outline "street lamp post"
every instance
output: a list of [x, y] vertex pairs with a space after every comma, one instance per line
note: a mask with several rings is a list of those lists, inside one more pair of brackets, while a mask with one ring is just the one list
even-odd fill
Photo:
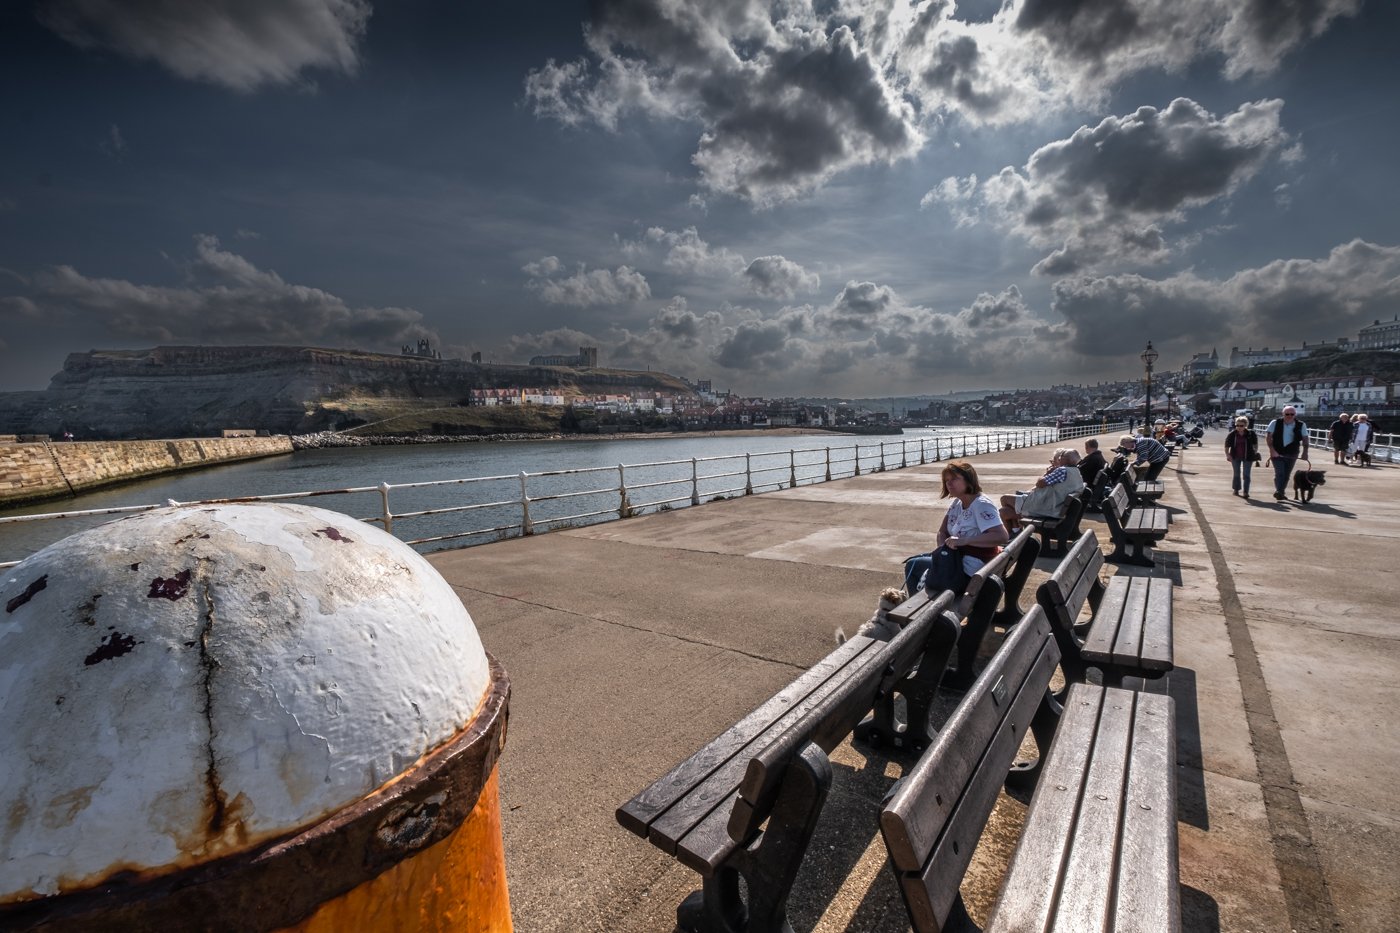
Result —
[[1152, 420], [1152, 402], [1151, 398], [1152, 384], [1152, 369], [1160, 354], [1153, 348], [1150, 339], [1145, 349], [1140, 355], [1140, 359], [1144, 362], [1146, 368], [1145, 389], [1145, 409], [1144, 430], [1145, 436], [1150, 436]]

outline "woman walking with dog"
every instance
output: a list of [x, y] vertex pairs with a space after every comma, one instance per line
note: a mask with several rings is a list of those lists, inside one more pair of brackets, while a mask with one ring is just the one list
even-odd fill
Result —
[[1360, 413], [1355, 416], [1352, 435], [1348, 451], [1349, 456], [1353, 458], [1357, 465], [1370, 466], [1369, 448], [1372, 441], [1372, 427], [1369, 422], [1369, 416], [1364, 413]]
[[1248, 418], [1241, 416], [1235, 418], [1234, 429], [1226, 436], [1224, 444], [1226, 457], [1232, 466], [1232, 487], [1234, 495], [1249, 499], [1249, 495], [1252, 466], [1259, 460], [1257, 436], [1249, 429]]

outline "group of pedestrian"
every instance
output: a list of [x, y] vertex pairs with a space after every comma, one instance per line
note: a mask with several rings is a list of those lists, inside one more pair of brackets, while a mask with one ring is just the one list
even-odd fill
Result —
[[[1299, 459], [1309, 460], [1310, 445], [1307, 424], [1299, 419], [1295, 406], [1284, 406], [1280, 417], [1269, 422], [1263, 436], [1274, 475], [1274, 500], [1287, 500], [1287, 485]], [[1258, 440], [1247, 417], [1239, 416], [1234, 419], [1234, 430], [1227, 435], [1224, 442], [1225, 456], [1232, 466], [1232, 488], [1235, 495], [1250, 498], [1251, 468], [1262, 460], [1258, 447]], [[1373, 435], [1368, 416], [1363, 413], [1352, 416], [1343, 412], [1329, 428], [1335, 463], [1344, 465], [1353, 462], [1370, 465], [1369, 449]]]
[[1369, 451], [1373, 437], [1373, 429], [1367, 414], [1359, 413], [1353, 416], [1343, 411], [1331, 426], [1329, 432], [1334, 454], [1334, 464], [1370, 466], [1370, 456]]

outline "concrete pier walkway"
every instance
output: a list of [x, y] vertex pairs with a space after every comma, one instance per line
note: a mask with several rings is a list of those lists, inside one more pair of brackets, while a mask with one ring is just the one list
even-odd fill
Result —
[[[507, 863], [516, 928], [525, 931], [668, 931], [678, 902], [698, 885], [698, 876], [615, 824], [614, 809], [830, 651], [836, 626], [852, 631], [872, 613], [881, 587], [898, 584], [901, 558], [929, 548], [947, 502], [939, 500], [939, 463], [439, 554], [431, 560], [455, 588], [512, 680], [511, 720], [500, 773]], [[1257, 471], [1251, 500], [1233, 497], [1218, 430], [1163, 473], [1173, 526], [1152, 572], [1176, 579], [1176, 664], [1166, 686], [1176, 700], [1182, 908], [1188, 931], [1393, 931], [1400, 908], [1400, 621], [1396, 592], [1400, 537], [1400, 466], [1333, 467], [1328, 451], [1313, 457], [1328, 479], [1311, 505], [1274, 502], [1269, 469]], [[879, 799], [910, 761], [847, 744], [834, 752], [834, 789], [789, 906], [796, 930], [904, 931], [909, 928], [876, 827]], [[982, 920], [994, 896], [1025, 807], [1004, 794], [963, 887], [971, 913]], [[1054, 445], [973, 457], [984, 486], [993, 496], [1030, 483]], [[1027, 587], [1023, 608], [1055, 562], [1043, 558]], [[1108, 538], [1099, 515], [1084, 522]]]

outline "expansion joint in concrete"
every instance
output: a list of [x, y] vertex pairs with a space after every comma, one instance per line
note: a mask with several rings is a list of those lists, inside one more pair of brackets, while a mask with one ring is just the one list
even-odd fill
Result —
[[614, 620], [594, 616], [509, 595], [463, 586], [459, 584], [451, 584], [454, 589], [517, 602], [526, 605], [574, 616], [585, 620], [632, 630], [695, 645], [728, 652], [760, 661], [779, 665], [802, 671], [808, 670], [808, 665], [743, 650], [732, 646], [707, 641]]
[[1178, 474], [1179, 483], [1195, 517], [1214, 566], [1224, 617], [1237, 670], [1271, 838], [1274, 858], [1292, 929], [1298, 933], [1336, 930], [1340, 924], [1317, 853], [1260, 662], [1236, 586], [1222, 547], [1187, 482]]

